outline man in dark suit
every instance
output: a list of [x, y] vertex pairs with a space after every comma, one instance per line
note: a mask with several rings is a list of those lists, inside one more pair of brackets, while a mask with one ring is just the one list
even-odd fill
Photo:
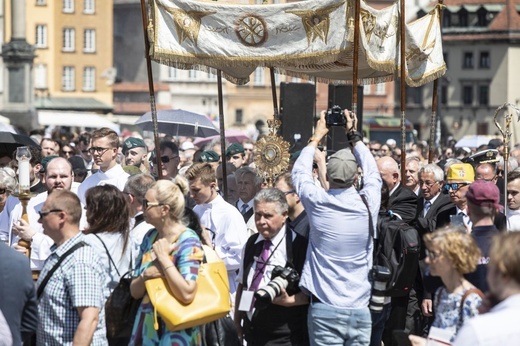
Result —
[[38, 324], [38, 309], [34, 282], [33, 281], [28, 258], [21, 253], [14, 250], [0, 242], [0, 308], [9, 326], [12, 335], [13, 345], [19, 346], [23, 342], [27, 342], [36, 331]]
[[417, 220], [415, 226], [421, 236], [429, 232], [433, 232], [437, 227], [437, 215], [442, 211], [455, 207], [448, 195], [440, 193], [443, 186], [444, 178], [443, 170], [435, 164], [429, 164], [420, 169], [419, 174], [419, 184], [423, 196], [418, 199], [417, 212], [416, 216]]
[[382, 157], [377, 162], [377, 166], [380, 172], [382, 179], [387, 185], [390, 191], [390, 196], [388, 209], [399, 216], [402, 220], [410, 225], [415, 224], [417, 205], [417, 195], [412, 191], [404, 186], [400, 182], [400, 172], [396, 161], [390, 157]]

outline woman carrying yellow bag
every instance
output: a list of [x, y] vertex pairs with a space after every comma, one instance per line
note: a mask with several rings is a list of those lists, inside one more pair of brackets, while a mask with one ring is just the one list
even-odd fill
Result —
[[196, 281], [203, 254], [199, 238], [195, 232], [185, 226], [182, 222], [184, 207], [184, 197], [178, 185], [168, 181], [162, 180], [155, 183], [146, 194], [143, 203], [143, 209], [145, 221], [156, 227], [146, 235], [141, 246], [136, 268], [130, 288], [132, 296], [137, 299], [143, 299], [135, 320], [130, 345], [171, 345], [176, 343], [183, 345], [201, 345], [201, 335], [198, 327], [175, 331], [169, 331], [160, 316], [154, 314], [154, 308], [146, 292], [145, 281], [150, 279], [162, 277], [166, 279], [170, 291], [178, 301], [188, 305], [193, 301], [197, 288]]

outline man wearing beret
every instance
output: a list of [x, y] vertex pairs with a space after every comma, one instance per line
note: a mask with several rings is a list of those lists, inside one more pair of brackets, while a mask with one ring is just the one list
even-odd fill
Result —
[[231, 163], [238, 169], [245, 165], [246, 164], [244, 147], [240, 144], [236, 143], [232, 143], [227, 149], [225, 154], [227, 162]]
[[136, 137], [129, 137], [123, 142], [122, 152], [125, 157], [125, 165], [130, 166], [134, 166], [138, 168], [142, 172], [149, 172], [148, 168], [146, 167], [147, 149], [145, 142], [141, 139]]
[[219, 165], [220, 158], [219, 154], [212, 150], [207, 150], [202, 152], [200, 156], [198, 161], [200, 162], [209, 163], [211, 164], [212, 168], [216, 170]]

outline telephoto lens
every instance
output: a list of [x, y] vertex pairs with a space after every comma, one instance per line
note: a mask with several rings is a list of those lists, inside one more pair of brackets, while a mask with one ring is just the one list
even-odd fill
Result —
[[374, 312], [381, 312], [383, 308], [385, 295], [386, 283], [384, 282], [378, 281], [374, 281], [372, 291], [372, 293], [369, 305], [369, 309]]

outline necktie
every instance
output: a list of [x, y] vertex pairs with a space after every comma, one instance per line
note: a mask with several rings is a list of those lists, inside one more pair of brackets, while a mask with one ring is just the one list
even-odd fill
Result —
[[246, 214], [246, 213], [248, 209], [248, 204], [243, 204], [241, 208], [241, 213], [242, 215]]
[[428, 212], [431, 206], [431, 202], [429, 201], [425, 201], [424, 204], [423, 213], [424, 211], [423, 216], [424, 217], [426, 217], [426, 215]]
[[264, 240], [263, 249], [257, 261], [255, 271], [252, 282], [250, 288], [251, 291], [256, 291], [258, 288], [265, 272], [269, 256], [269, 252], [272, 242], [269, 240]]

